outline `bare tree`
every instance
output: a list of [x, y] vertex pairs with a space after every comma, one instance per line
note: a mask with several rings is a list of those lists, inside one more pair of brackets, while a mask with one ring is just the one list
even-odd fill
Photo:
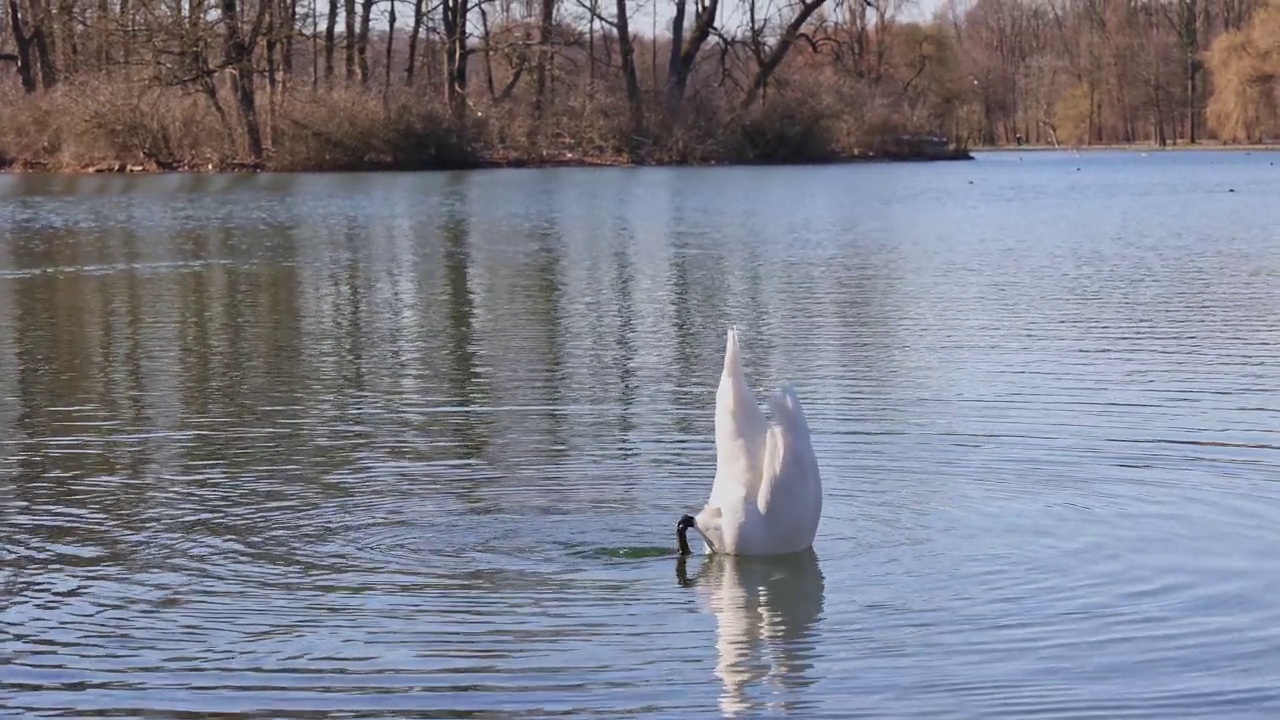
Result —
[[224, 28], [224, 66], [230, 70], [230, 81], [246, 136], [250, 158], [254, 161], [262, 161], [264, 149], [261, 131], [258, 120], [254, 81], [253, 52], [264, 24], [270, 1], [260, 0], [257, 14], [247, 35], [242, 31], [240, 7], [237, 0], [221, 0], [222, 21]]
[[791, 20], [783, 31], [781, 36], [770, 52], [764, 56], [739, 105], [741, 111], [750, 108], [754, 103], [801, 34], [801, 30], [809, 19], [827, 0], [800, 0]]
[[667, 111], [673, 119], [678, 116], [695, 62], [698, 58], [704, 45], [713, 32], [719, 7], [718, 0], [701, 0], [696, 11], [693, 30], [686, 40], [683, 36], [687, 0], [676, 0], [676, 9], [672, 24], [672, 39], [666, 91]]

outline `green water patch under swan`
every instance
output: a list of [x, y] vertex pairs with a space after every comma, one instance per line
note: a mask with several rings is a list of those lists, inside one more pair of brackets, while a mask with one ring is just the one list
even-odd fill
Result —
[[577, 557], [622, 560], [643, 560], [677, 555], [677, 549], [673, 546], [638, 545], [636, 546], [601, 547], [581, 547], [569, 550], [569, 554]]

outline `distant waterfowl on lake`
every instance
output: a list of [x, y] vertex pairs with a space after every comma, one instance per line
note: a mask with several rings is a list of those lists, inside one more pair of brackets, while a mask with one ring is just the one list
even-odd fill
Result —
[[724, 363], [716, 398], [715, 433], [717, 468], [708, 502], [696, 516], [684, 515], [677, 524], [677, 537], [681, 555], [691, 554], [686, 533], [691, 527], [705, 540], [707, 552], [737, 555], [769, 555], [801, 551], [812, 547], [823, 507], [820, 474], [804, 412], [794, 391], [785, 384], [768, 401], [771, 419], [766, 419], [745, 379], [736, 327], [728, 331]]

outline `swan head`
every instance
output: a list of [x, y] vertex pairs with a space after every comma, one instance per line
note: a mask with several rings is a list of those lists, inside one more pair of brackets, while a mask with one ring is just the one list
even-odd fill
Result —
[[690, 547], [687, 540], [687, 531], [691, 528], [696, 528], [695, 520], [693, 516], [686, 514], [680, 518], [677, 524], [676, 529], [680, 555], [688, 555], [692, 554]]

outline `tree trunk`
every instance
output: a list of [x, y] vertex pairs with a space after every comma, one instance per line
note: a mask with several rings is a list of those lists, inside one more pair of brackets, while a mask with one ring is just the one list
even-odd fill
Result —
[[1181, 47], [1183, 54], [1186, 90], [1187, 133], [1189, 143], [1195, 144], [1197, 139], [1198, 89], [1198, 78], [1200, 69], [1199, 26], [1200, 13], [1196, 0], [1182, 0], [1178, 6], [1181, 16], [1178, 25]]
[[356, 23], [356, 0], [344, 0], [345, 31], [344, 40], [345, 68], [345, 78], [348, 83], [354, 80], [356, 68], [355, 47], [357, 30]]
[[336, 28], [339, 6], [339, 0], [329, 0], [324, 39], [324, 65], [325, 69], [324, 76], [327, 82], [331, 84], [334, 74], [335, 66], [334, 62], [336, 38]]
[[497, 96], [494, 83], [492, 63], [492, 46], [489, 22], [485, 4], [481, 3], [478, 7], [481, 19], [481, 25], [483, 36], [482, 48], [485, 73], [486, 87], [491, 101], [497, 101]]
[[277, 54], [279, 50], [278, 34], [279, 30], [278, 11], [281, 0], [258, 0], [269, 7], [266, 29], [266, 71], [268, 90], [268, 99], [266, 115], [264, 145], [268, 147], [272, 146], [275, 132], [275, 124], [278, 93], [278, 69]]
[[321, 35], [318, 31], [318, 0], [309, 0], [309, 13], [311, 21], [310, 43], [311, 77], [311, 88], [313, 92], [318, 89], [320, 74], [319, 66], [320, 56], [318, 42]]
[[466, 23], [469, 10], [468, 0], [445, 0], [442, 9], [442, 21], [445, 37], [445, 92], [447, 104], [456, 119], [462, 119], [465, 115], [467, 83], [467, 67], [469, 54]]
[[555, 0], [541, 0], [541, 13], [539, 29], [538, 54], [535, 70], [535, 88], [534, 107], [533, 111], [535, 124], [533, 131], [536, 135], [538, 130], [537, 123], [541, 122], [544, 112], [548, 67], [551, 60], [550, 44], [553, 31]]
[[356, 44], [357, 48], [357, 61], [361, 84], [367, 86], [370, 79], [370, 69], [368, 57], [369, 38], [373, 0], [361, 0], [361, 10]]
[[57, 84], [57, 72], [54, 60], [54, 46], [45, 29], [51, 24], [51, 13], [47, 6], [32, 0], [27, 5], [28, 14], [27, 23], [30, 29], [25, 34], [28, 56], [32, 61], [33, 77], [38, 67], [38, 77], [41, 87], [47, 92]]
[[684, 29], [686, 18], [687, 0], [675, 0], [675, 6], [671, 24], [671, 41], [665, 90], [668, 115], [673, 117], [677, 102], [674, 96], [674, 88], [679, 70], [680, 60], [684, 35]]
[[45, 91], [51, 90], [57, 83], [57, 71], [53, 61], [52, 47], [45, 32], [43, 22], [34, 28], [31, 34], [31, 38], [39, 64], [41, 85]]
[[714, 26], [718, 10], [718, 0], [708, 0], [702, 11], [697, 14], [692, 32], [681, 48], [680, 37], [683, 33], [684, 0], [679, 0], [677, 7], [678, 20], [681, 25], [677, 32], [676, 20], [673, 20], [673, 42], [666, 90], [668, 111], [673, 118], [679, 113], [694, 64], [703, 46], [710, 36]]
[[621, 69], [624, 79], [630, 117], [632, 139], [627, 145], [634, 145], [634, 137], [643, 134], [643, 107], [635, 60], [634, 46], [630, 35], [626, 0], [616, 0], [616, 16], [615, 20], [618, 38]]
[[17, 52], [17, 68], [24, 91], [29, 94], [35, 93], [37, 89], [36, 81], [32, 66], [31, 46], [30, 37], [26, 35], [19, 7], [16, 0], [9, 0], [10, 28], [13, 35]]
[[285, 15], [286, 20], [283, 25], [283, 48], [281, 62], [281, 69], [284, 80], [287, 84], [293, 73], [294, 57], [294, 44], [297, 28], [297, 12], [299, 0], [280, 0], [284, 3]]
[[396, 19], [395, 4], [394, 0], [389, 4], [388, 31], [386, 53], [385, 52], [384, 85], [383, 92], [385, 101], [390, 91]]
[[232, 71], [231, 82], [240, 116], [245, 129], [250, 157], [255, 163], [263, 158], [263, 143], [257, 113], [254, 85], [254, 71], [252, 59], [253, 46], [256, 42], [258, 31], [262, 26], [263, 14], [268, 3], [264, 2], [260, 5], [258, 18], [248, 40], [243, 36], [240, 25], [240, 14], [237, 0], [221, 0], [224, 27], [224, 62]]
[[595, 29], [596, 17], [598, 13], [598, 0], [590, 0], [590, 12], [588, 16], [588, 56], [589, 66], [588, 73], [589, 93], [594, 94], [596, 75], [597, 60], [595, 49], [595, 37], [596, 33]]
[[425, 0], [414, 0], [414, 14], [412, 28], [409, 38], [408, 55], [405, 73], [405, 85], [409, 86], [413, 85], [418, 53], [418, 45], [425, 17]]

